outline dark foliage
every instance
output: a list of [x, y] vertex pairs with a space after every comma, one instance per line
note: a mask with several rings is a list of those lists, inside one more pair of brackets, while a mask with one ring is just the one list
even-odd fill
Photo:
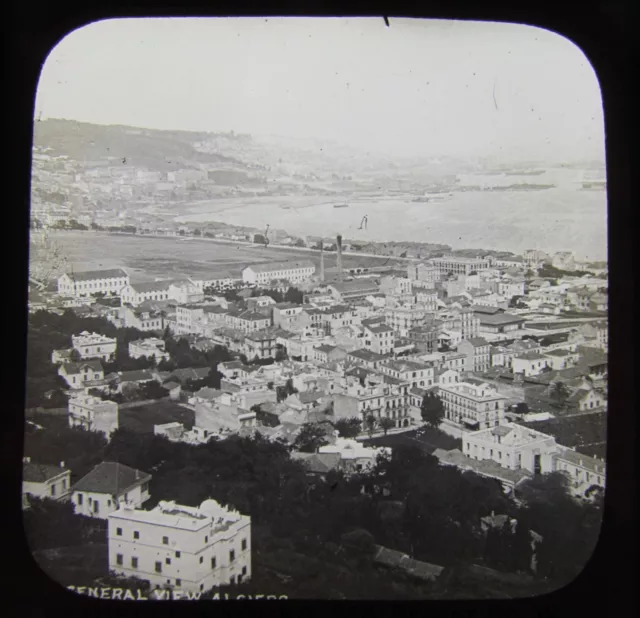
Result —
[[106, 540], [106, 521], [74, 514], [72, 502], [60, 502], [49, 499], [30, 498], [30, 508], [24, 512], [23, 521], [28, 544], [33, 552], [55, 548], [77, 546], [83, 543], [100, 542]]
[[354, 438], [359, 435], [362, 429], [362, 421], [355, 417], [354, 418], [344, 419], [340, 419], [334, 422], [334, 426], [339, 433], [340, 437], [347, 438]]
[[31, 457], [32, 461], [43, 464], [58, 465], [65, 461], [65, 466], [71, 470], [73, 483], [78, 480], [103, 460], [106, 444], [106, 440], [103, 434], [98, 432], [89, 432], [77, 427], [72, 428], [65, 426], [55, 429], [30, 432], [25, 435], [24, 450], [25, 456]]
[[302, 427], [293, 444], [291, 449], [298, 451], [308, 453], [313, 453], [317, 451], [319, 447], [326, 445], [328, 442], [324, 428], [314, 423], [305, 423]]
[[421, 407], [421, 414], [424, 421], [428, 426], [436, 429], [440, 426], [445, 414], [444, 405], [439, 396], [431, 392], [428, 392], [423, 399]]

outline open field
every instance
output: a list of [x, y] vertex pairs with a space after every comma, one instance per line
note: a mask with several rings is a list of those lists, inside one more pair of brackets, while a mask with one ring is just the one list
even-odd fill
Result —
[[137, 433], [153, 433], [154, 429], [154, 425], [175, 422], [183, 423], [188, 429], [192, 428], [195, 422], [195, 413], [189, 409], [185, 408], [174, 402], [166, 400], [162, 400], [151, 403], [144, 404], [126, 409], [119, 410], [119, 427]]
[[559, 444], [576, 449], [578, 451], [588, 455], [602, 457], [606, 456], [606, 435], [607, 413], [600, 411], [594, 413], [555, 418], [550, 420], [544, 421], [521, 423], [527, 427], [554, 436]]
[[[158, 278], [205, 275], [224, 271], [240, 277], [241, 270], [248, 265], [268, 261], [289, 261], [303, 259], [312, 260], [319, 270], [320, 258], [319, 253], [314, 252], [239, 244], [220, 243], [204, 239], [179, 240], [174, 237], [161, 237], [122, 235], [94, 232], [70, 231], [59, 231], [51, 234], [67, 259], [68, 266], [77, 271], [115, 268], [122, 267], [128, 271], [133, 281], [140, 281]], [[343, 255], [344, 268], [387, 264], [391, 265], [397, 261], [384, 257], [349, 256]], [[336, 254], [325, 253], [325, 269], [336, 267]]]
[[405, 432], [376, 437], [362, 441], [364, 445], [377, 447], [386, 446], [390, 447], [407, 446], [417, 446], [427, 454], [431, 454], [438, 448], [449, 450], [458, 448], [461, 449], [461, 440], [454, 438], [439, 430], [435, 430], [430, 428], [423, 428], [424, 433], [420, 436], [416, 436], [416, 431]]

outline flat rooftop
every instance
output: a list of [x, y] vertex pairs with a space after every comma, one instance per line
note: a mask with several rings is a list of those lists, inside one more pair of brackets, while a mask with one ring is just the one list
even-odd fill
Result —
[[121, 508], [109, 515], [110, 518], [124, 519], [137, 522], [153, 524], [185, 530], [198, 530], [208, 527], [213, 528], [213, 533], [225, 531], [232, 525], [242, 519], [241, 515], [225, 509], [213, 501], [209, 500], [204, 502], [200, 507], [190, 507], [173, 503], [161, 502], [153, 509], [148, 511], [135, 509]]

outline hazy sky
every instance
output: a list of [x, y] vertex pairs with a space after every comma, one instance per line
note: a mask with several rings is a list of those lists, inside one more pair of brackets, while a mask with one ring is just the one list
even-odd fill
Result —
[[528, 26], [473, 22], [392, 20], [388, 29], [381, 18], [347, 19], [250, 19], [159, 19], [101, 21], [71, 33], [53, 49], [42, 70], [35, 110], [45, 118], [64, 118], [101, 124], [119, 124], [162, 129], [180, 129], [327, 138], [367, 150], [398, 155], [491, 155], [503, 158], [568, 160], [589, 158], [604, 159], [604, 129], [601, 97], [596, 74], [579, 48], [559, 35]]

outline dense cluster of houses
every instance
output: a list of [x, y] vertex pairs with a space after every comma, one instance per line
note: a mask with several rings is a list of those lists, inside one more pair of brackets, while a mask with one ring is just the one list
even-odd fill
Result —
[[[131, 358], [152, 357], [158, 362], [170, 358], [161, 335], [167, 329], [200, 350], [224, 345], [237, 359], [219, 364], [220, 388], [188, 386], [208, 376], [211, 369], [198, 367], [161, 372], [158, 368], [105, 375], [102, 363], [113, 358], [118, 341], [86, 331], [73, 336], [71, 349], [52, 351], [52, 359], [69, 388], [69, 424], [109, 435], [118, 427], [118, 405], [97, 395], [131, 384], [160, 383], [170, 399], [193, 411], [196, 421], [190, 428], [176, 422], [155, 425], [154, 432], [169, 439], [196, 444], [233, 435], [259, 434], [293, 444], [306, 422], [325, 428], [326, 444], [314, 453], [295, 453], [313, 475], [325, 475], [329, 470], [362, 471], [384, 452], [335, 435], [334, 425], [338, 420], [359, 419], [364, 430], [402, 432], [423, 424], [422, 407], [426, 396], [436, 394], [445, 408], [441, 429], [463, 440], [461, 450], [434, 452], [441, 462], [500, 480], [508, 492], [526, 478], [553, 471], [565, 471], [576, 494], [605, 483], [605, 462], [560, 445], [555, 437], [525, 426], [522, 421], [607, 410], [608, 327], [606, 320], [606, 281], [591, 277], [541, 282], [524, 276], [535, 255], [518, 265], [500, 263], [492, 258], [445, 257], [410, 264], [404, 272], [391, 272], [374, 277], [328, 280], [307, 261], [254, 264], [244, 269], [241, 281], [225, 276], [133, 284], [124, 270], [66, 274], [59, 279], [59, 295], [76, 300], [92, 315], [102, 315], [119, 327], [136, 327], [150, 336], [127, 344]], [[24, 493], [71, 500], [77, 513], [109, 519], [109, 561], [115, 572], [193, 591], [250, 577], [250, 520], [208, 501], [196, 509], [167, 503], [145, 512], [150, 475], [107, 461], [71, 487], [67, 468], [26, 463]], [[294, 285], [305, 292], [303, 303], [279, 302], [253, 288], [267, 289], [275, 281], [285, 290]], [[119, 307], [86, 301], [93, 291], [121, 297]], [[228, 301], [219, 290], [236, 285], [238, 301]]]

